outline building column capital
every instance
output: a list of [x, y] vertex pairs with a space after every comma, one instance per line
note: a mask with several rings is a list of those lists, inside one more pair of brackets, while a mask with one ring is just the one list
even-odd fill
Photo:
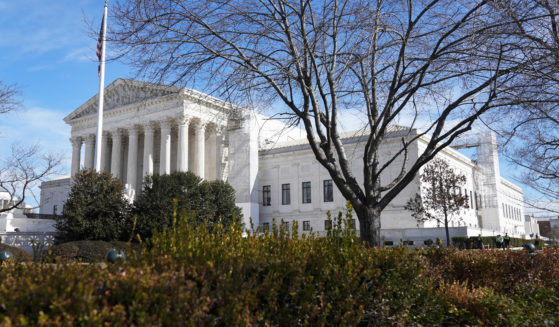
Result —
[[189, 125], [192, 120], [192, 117], [187, 115], [182, 115], [178, 117], [177, 120], [178, 125]]
[[209, 122], [206, 121], [199, 118], [192, 122], [195, 129], [200, 130], [205, 130], [206, 128], [206, 127], [210, 126]]
[[155, 130], [155, 126], [154, 126], [153, 122], [149, 122], [143, 125], [144, 134], [154, 134]]
[[170, 130], [171, 128], [171, 120], [169, 119], [164, 119], [159, 121], [160, 129], [163, 130]]
[[79, 136], [75, 136], [77, 137], [72, 137], [69, 139], [71, 142], [73, 147], [81, 147], [81, 146], [83, 142], [83, 138]]
[[211, 132], [215, 132], [217, 135], [218, 128], [217, 124], [213, 122], [207, 122], [205, 125], [205, 127], [206, 131]]
[[131, 136], [137, 137], [139, 135], [140, 131], [139, 126], [135, 125], [132, 125], [134, 126], [127, 127], [128, 135]]
[[122, 138], [122, 137], [124, 134], [124, 130], [117, 128], [117, 129], [109, 131], [113, 139], [114, 138]]
[[96, 135], [94, 134], [90, 134], [85, 137], [84, 143], [88, 144], [92, 144], [94, 143], [96, 139]]

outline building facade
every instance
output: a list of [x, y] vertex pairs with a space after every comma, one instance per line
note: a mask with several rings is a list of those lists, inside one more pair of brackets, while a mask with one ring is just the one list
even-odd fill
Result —
[[[325, 232], [327, 212], [344, 211], [346, 202], [334, 185], [325, 169], [316, 161], [302, 131], [251, 111], [193, 90], [121, 79], [117, 80], [105, 88], [105, 102], [102, 151], [102, 168], [122, 180], [131, 199], [140, 191], [143, 177], [155, 173], [164, 174], [174, 171], [191, 171], [204, 178], [228, 181], [236, 191], [236, 203], [243, 211], [246, 227], [251, 217], [255, 226], [269, 226], [275, 221], [284, 221], [287, 227], [297, 221], [301, 232]], [[525, 234], [524, 227], [521, 189], [500, 177], [495, 137], [488, 133], [469, 145], [476, 146], [477, 162], [450, 148], [446, 149], [439, 155], [468, 177], [464, 191], [471, 197], [471, 208], [462, 212], [452, 231], [455, 236], [488, 235], [507, 232], [518, 237]], [[41, 213], [60, 212], [69, 190], [71, 176], [81, 169], [92, 169], [95, 157], [95, 138], [97, 119], [97, 96], [94, 96], [63, 119], [71, 126], [72, 158], [71, 175], [66, 178], [45, 182], [41, 187]], [[420, 240], [444, 235], [444, 229], [429, 221], [419, 225], [403, 207], [408, 199], [421, 189], [418, 176], [382, 213], [381, 222], [384, 236], [389, 240], [408, 239]], [[352, 167], [358, 180], [363, 178], [359, 147], [365, 137], [358, 133], [346, 133], [343, 138], [347, 153], [352, 155]], [[381, 158], [398, 151], [400, 135], [410, 129], [394, 126], [381, 151]], [[413, 161], [423, 150], [428, 140], [422, 136], [410, 149], [409, 160]], [[394, 177], [397, 173], [395, 169], [386, 171], [386, 178]], [[393, 167], [405, 164], [396, 162]]]

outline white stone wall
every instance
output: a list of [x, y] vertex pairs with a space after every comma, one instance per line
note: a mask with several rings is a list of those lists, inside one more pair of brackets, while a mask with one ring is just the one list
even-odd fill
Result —
[[[325, 221], [329, 210], [334, 216], [339, 212], [345, 212], [346, 201], [334, 184], [334, 202], [323, 202], [323, 181], [331, 179], [327, 171], [316, 160], [305, 140], [289, 142], [276, 144], [260, 151], [258, 202], [260, 203], [260, 223], [271, 226], [274, 220], [278, 223], [282, 220], [292, 226], [294, 220], [298, 221], [299, 230], [302, 231], [303, 222], [308, 221], [312, 230], [323, 234], [325, 230]], [[486, 182], [492, 180], [501, 182], [498, 186], [490, 185], [489, 189], [502, 190], [506, 196], [488, 194], [486, 190], [479, 187], [479, 176], [484, 173], [472, 160], [451, 148], [441, 150], [437, 157], [444, 159], [455, 169], [466, 176], [466, 182], [462, 189], [470, 198], [469, 208], [459, 213], [460, 220], [450, 224], [451, 228], [466, 228], [468, 236], [482, 234], [486, 236], [507, 232], [512, 236], [520, 237], [525, 234], [523, 226], [518, 226], [510, 219], [499, 213], [496, 207], [492, 207], [489, 198], [507, 199], [508, 203], [514, 204], [517, 209], [522, 199], [522, 190], [499, 176], [482, 179]], [[434, 221], [428, 221], [420, 226], [404, 207], [407, 201], [419, 191], [419, 178], [415, 178], [383, 211], [381, 218], [382, 233], [390, 230], [390, 237], [396, 237], [400, 233], [419, 229], [434, 230], [443, 226]], [[362, 144], [346, 144], [346, 152], [352, 163], [352, 170], [358, 181], [363, 181], [363, 162], [360, 156]], [[399, 149], [400, 141], [395, 139], [387, 139], [381, 150], [380, 161], [384, 161]], [[424, 151], [427, 143], [427, 139], [421, 139], [410, 147], [407, 165], [416, 160], [420, 153]], [[381, 177], [382, 182], [385, 183], [395, 177], [399, 172], [402, 162], [397, 159]], [[302, 182], [311, 182], [312, 192], [312, 203], [302, 203]], [[289, 205], [282, 205], [282, 184], [290, 184], [291, 201]], [[263, 206], [263, 186], [269, 186], [271, 191], [271, 202], [269, 206]], [[486, 219], [484, 214], [497, 214]], [[420, 233], [421, 237], [429, 236], [424, 233]], [[355, 228], [359, 229], [358, 221]]]
[[51, 180], [47, 182], [43, 182], [40, 187], [41, 189], [41, 196], [39, 213], [53, 215], [51, 214], [62, 215], [63, 207], [68, 197], [70, 190], [70, 176], [63, 176], [63, 177]]

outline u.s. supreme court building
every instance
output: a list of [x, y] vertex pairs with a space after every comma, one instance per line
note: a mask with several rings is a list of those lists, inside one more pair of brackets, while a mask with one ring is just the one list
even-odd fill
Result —
[[[274, 218], [289, 227], [297, 220], [300, 232], [325, 232], [328, 211], [335, 213], [345, 210], [346, 202], [331, 180], [326, 170], [315, 160], [303, 132], [296, 128], [290, 128], [279, 121], [190, 89], [153, 84], [131, 80], [118, 79], [105, 88], [104, 118], [102, 145], [102, 169], [123, 180], [126, 194], [132, 199], [141, 190], [143, 178], [149, 174], [167, 174], [173, 171], [191, 171], [208, 180], [218, 179], [228, 181], [236, 191], [236, 203], [242, 210], [246, 227], [250, 216], [255, 226], [270, 227]], [[470, 207], [459, 214], [461, 219], [451, 225], [451, 236], [494, 235], [507, 233], [519, 237], [525, 236], [522, 189], [501, 177], [495, 136], [490, 133], [482, 133], [462, 146], [475, 146], [477, 159], [474, 161], [452, 148], [445, 149], [439, 154], [468, 178], [463, 192], [470, 196]], [[434, 222], [417, 223], [404, 208], [405, 203], [420, 190], [419, 176], [383, 211], [381, 221], [382, 233], [387, 241], [410, 240], [419, 243], [426, 239], [444, 238], [444, 227]], [[72, 155], [71, 176], [81, 169], [92, 169], [94, 164], [95, 136], [97, 125], [97, 94], [63, 119], [71, 128]], [[42, 183], [40, 213], [60, 215], [70, 187], [70, 176]], [[344, 133], [343, 140], [357, 178], [362, 180], [362, 162], [358, 148], [364, 138], [363, 133]], [[381, 151], [381, 157], [398, 150], [400, 137], [410, 130], [394, 125]], [[414, 143], [407, 157], [413, 161], [421, 153], [428, 141], [423, 136]], [[386, 172], [388, 177], [396, 175], [402, 163], [395, 163], [393, 169]]]

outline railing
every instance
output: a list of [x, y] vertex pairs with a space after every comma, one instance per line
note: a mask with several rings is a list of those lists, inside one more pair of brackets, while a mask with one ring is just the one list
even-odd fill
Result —
[[26, 218], [37, 219], [51, 219], [55, 220], [58, 218], [63, 217], [60, 215], [47, 214], [31, 213], [27, 213], [24, 215], [28, 217]]
[[31, 253], [33, 252], [33, 246], [37, 247], [40, 243], [41, 246], [49, 246], [54, 243], [54, 239], [55, 233], [53, 232], [0, 232], [0, 241], [1, 243], [15, 247], [21, 248]]

